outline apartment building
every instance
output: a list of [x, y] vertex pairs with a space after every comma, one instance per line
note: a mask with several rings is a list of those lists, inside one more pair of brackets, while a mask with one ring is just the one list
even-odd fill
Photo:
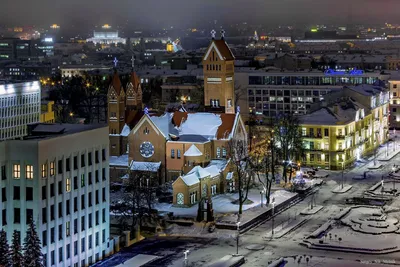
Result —
[[301, 127], [306, 154], [303, 160], [302, 165], [312, 166], [340, 170], [349, 166], [355, 161], [369, 153], [388, 140], [389, 134], [388, 130], [389, 104], [389, 92], [380, 87], [362, 85], [351, 87], [346, 87], [341, 91], [330, 94], [326, 96], [325, 100], [313, 107], [310, 113], [299, 117], [301, 123]]
[[30, 217], [35, 221], [41, 242], [46, 266], [88, 266], [109, 255], [113, 252], [113, 241], [110, 237], [109, 224], [109, 139], [107, 126], [71, 124], [45, 124], [37, 123], [29, 126], [29, 134], [20, 140], [9, 140], [0, 142], [0, 163], [1, 167], [0, 178], [0, 227], [7, 232], [7, 238], [11, 242], [13, 230], [19, 231], [23, 241]]

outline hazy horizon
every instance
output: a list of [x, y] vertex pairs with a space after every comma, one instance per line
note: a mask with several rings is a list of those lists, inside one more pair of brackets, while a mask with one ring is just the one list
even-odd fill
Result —
[[205, 25], [211, 21], [217, 20], [225, 24], [243, 21], [265, 25], [270, 24], [300, 24], [323, 23], [382, 23], [386, 21], [394, 23], [400, 22], [397, 12], [400, 8], [400, 0], [354, 0], [350, 3], [346, 0], [219, 0], [171, 0], [167, 1], [155, 0], [118, 0], [113, 2], [101, 0], [75, 0], [63, 1], [37, 0], [33, 1], [17, 0], [0, 4], [0, 23], [10, 25], [48, 25], [56, 23], [66, 27], [82, 27], [107, 23], [114, 25], [126, 23], [130, 28], [152, 28], [167, 27], [172, 25], [186, 27]]

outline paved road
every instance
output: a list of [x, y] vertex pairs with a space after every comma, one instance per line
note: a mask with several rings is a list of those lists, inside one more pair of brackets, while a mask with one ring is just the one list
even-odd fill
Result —
[[[389, 162], [385, 163], [381, 169], [370, 172], [367, 180], [354, 180], [353, 177], [360, 177], [368, 170], [364, 163], [350, 170], [345, 170], [345, 183], [354, 185], [351, 190], [343, 194], [335, 194], [330, 191], [342, 182], [342, 171], [331, 172], [325, 183], [315, 195], [315, 204], [324, 206], [323, 210], [312, 216], [310, 220], [300, 228], [277, 240], [267, 240], [262, 237], [271, 231], [272, 221], [267, 221], [240, 236], [240, 246], [239, 253], [246, 256], [247, 263], [243, 266], [264, 267], [271, 261], [281, 256], [307, 255], [354, 260], [361, 260], [392, 259], [400, 263], [400, 253], [389, 254], [384, 256], [364, 255], [353, 253], [345, 253], [332, 251], [312, 250], [298, 244], [303, 238], [311, 233], [346, 206], [345, 199], [353, 196], [362, 195], [365, 190], [381, 180], [382, 175], [387, 175], [391, 170], [393, 163], [400, 164], [400, 153]], [[158, 255], [160, 259], [144, 266], [148, 267], [163, 266], [180, 267], [184, 266], [199, 267], [204, 266], [226, 255], [236, 253], [236, 231], [226, 231], [219, 234], [219, 238], [210, 239], [202, 238], [182, 238], [176, 237], [148, 239], [121, 251], [104, 262], [94, 265], [97, 267], [102, 266], [116, 266], [138, 254]], [[300, 217], [299, 213], [310, 204], [312, 196], [309, 196], [301, 202], [278, 215], [274, 219], [275, 227], [291, 219]], [[259, 251], [252, 251], [245, 248], [247, 245], [262, 244], [265, 248]], [[184, 265], [183, 251], [190, 250], [188, 263]]]
[[[394, 163], [399, 165], [400, 159], [400, 154], [388, 162], [384, 162], [383, 166], [381, 169], [368, 172], [368, 178], [364, 180], [354, 180], [353, 177], [361, 177], [368, 169], [365, 163], [345, 172], [345, 183], [354, 185], [351, 190], [343, 194], [335, 194], [330, 191], [341, 183], [342, 177], [341, 171], [331, 172], [330, 176], [326, 179], [327, 183], [323, 185], [315, 196], [315, 203], [318, 205], [323, 205], [324, 209], [311, 217], [309, 221], [301, 227], [281, 239], [273, 240], [266, 240], [262, 237], [271, 231], [272, 227], [272, 221], [268, 221], [251, 230], [240, 236], [240, 246], [239, 253], [245, 255], [247, 260], [245, 266], [250, 266], [254, 267], [261, 266], [265, 267], [268, 262], [283, 256], [308, 255], [333, 258], [334, 259], [361, 260], [394, 260], [400, 263], [400, 253], [394, 253], [386, 255], [367, 255], [356, 253], [347, 253], [331, 251], [317, 250], [312, 250], [300, 245], [300, 241], [311, 233], [346, 206], [345, 199], [355, 196], [361, 196], [364, 191], [381, 180], [382, 175], [387, 175], [391, 170]], [[203, 266], [225, 255], [235, 253], [236, 251], [236, 235], [233, 233], [231, 237], [223, 240], [215, 240], [204, 246], [195, 249], [189, 256], [190, 262], [190, 266]], [[275, 218], [275, 227], [288, 221], [288, 219], [299, 218], [299, 213], [310, 204], [312, 196], [309, 196], [298, 204], [279, 214]], [[266, 247], [260, 251], [250, 251], [244, 247], [252, 244], [261, 244]], [[182, 258], [171, 262], [170, 266], [182, 266]]]

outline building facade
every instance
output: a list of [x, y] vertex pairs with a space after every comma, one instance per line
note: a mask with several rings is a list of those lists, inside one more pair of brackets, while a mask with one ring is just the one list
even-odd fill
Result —
[[210, 44], [203, 58], [204, 88], [204, 104], [207, 110], [215, 112], [216, 111], [228, 113], [235, 113], [234, 77], [234, 61], [235, 59], [232, 52], [228, 46], [224, 39], [218, 40], [213, 39]]
[[394, 75], [390, 78], [389, 82], [390, 98], [390, 128], [393, 129], [400, 129], [400, 77], [396, 75]]
[[320, 71], [277, 72], [273, 71], [257, 70], [246, 68], [241, 68], [236, 72], [235, 77], [237, 85], [241, 92], [239, 98], [239, 105], [244, 116], [253, 113], [260, 116], [273, 117], [280, 113], [306, 114], [312, 104], [316, 103], [324, 99], [324, 95], [333, 91], [340, 90], [345, 86], [352, 86], [360, 84], [372, 85], [386, 78], [378, 72], [365, 73], [361, 71], [350, 72], [329, 70], [324, 72]]
[[8, 240], [11, 241], [14, 230], [20, 231], [22, 241], [25, 235], [30, 217], [34, 220], [42, 246], [42, 252], [47, 266], [87, 266], [111, 254], [114, 246], [110, 237], [109, 226], [109, 216], [108, 127], [88, 125], [36, 124], [31, 126], [30, 135], [21, 140], [16, 140], [0, 142], [0, 148], [1, 178], [0, 227], [6, 231]]
[[39, 122], [41, 111], [41, 92], [40, 85], [38, 81], [33, 82], [17, 83], [13, 83], [0, 85], [0, 140], [3, 140], [20, 138], [27, 135], [27, 124]]
[[301, 127], [306, 153], [303, 159], [302, 165], [323, 167], [322, 168], [338, 170], [348, 167], [355, 161], [368, 154], [370, 154], [382, 144], [388, 140], [389, 106], [389, 92], [382, 88], [370, 86], [361, 85], [353, 87], [346, 87], [341, 91], [327, 95], [325, 100], [314, 107], [314, 111], [300, 117]]
[[129, 80], [124, 87], [117, 72], [115, 72], [112, 78], [108, 91], [108, 121], [109, 129], [110, 147], [109, 149], [111, 158], [110, 159], [111, 180], [117, 180], [126, 174], [128, 167], [128, 153], [129, 151], [128, 136], [133, 126], [139, 121], [143, 114], [142, 109], [142, 90], [140, 80], [136, 73], [134, 72], [129, 76]]

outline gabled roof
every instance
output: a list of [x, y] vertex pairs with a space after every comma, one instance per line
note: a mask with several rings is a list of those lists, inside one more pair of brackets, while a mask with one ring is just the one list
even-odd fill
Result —
[[199, 183], [199, 180], [197, 176], [195, 175], [197, 174], [189, 174], [191, 175], [180, 176], [180, 177], [184, 183], [188, 186], [191, 186]]
[[112, 79], [110, 86], [112, 86], [116, 92], [118, 94], [116, 95], [120, 95], [121, 90], [122, 86], [118, 73], [115, 70], [115, 72]]
[[120, 134], [122, 136], [128, 136], [130, 132], [130, 127], [126, 124], [125, 124]]
[[229, 47], [225, 41], [226, 40], [214, 40], [215, 45], [216, 43], [217, 48], [221, 54], [225, 59], [225, 60], [230, 61], [235, 59], [235, 58], [232, 52]]
[[197, 166], [192, 169], [192, 170], [187, 173], [187, 175], [191, 174], [195, 174], [199, 179], [206, 178], [204, 177], [210, 176], [210, 173], [205, 170], [205, 169], [200, 166]]
[[200, 156], [204, 154], [194, 145], [192, 145], [184, 154], [184, 156], [191, 157]]
[[230, 134], [233, 130], [233, 127], [235, 122], [236, 114], [228, 114], [222, 113], [221, 116], [222, 124], [218, 127], [217, 134], [217, 139], [228, 139], [228, 138]]
[[235, 59], [234, 55], [225, 41], [226, 40], [212, 40], [211, 44], [210, 44], [204, 57], [203, 60], [206, 60], [213, 48], [214, 49], [215, 49], [218, 55], [221, 60], [232, 61]]
[[166, 113], [171, 115], [164, 115], [160, 117], [150, 117], [164, 133], [166, 136], [170, 133], [179, 136], [191, 135], [192, 136], [202, 136], [210, 140], [217, 139], [229, 139], [232, 135], [238, 122], [239, 114], [212, 113], [196, 112], [191, 113], [178, 111], [173, 113]]
[[132, 128], [139, 122], [142, 117], [144, 113], [144, 112], [140, 110], [126, 110], [125, 115], [125, 119], [126, 125], [127, 123], [129, 127]]

